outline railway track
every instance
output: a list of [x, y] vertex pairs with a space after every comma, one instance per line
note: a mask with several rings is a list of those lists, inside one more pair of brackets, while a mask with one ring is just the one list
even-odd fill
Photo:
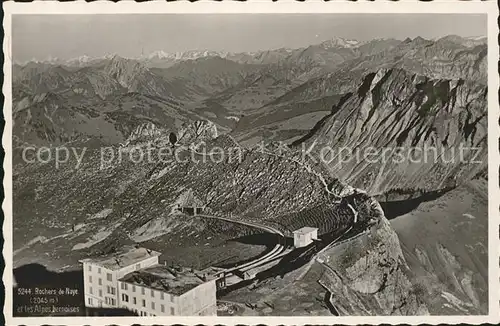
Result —
[[[271, 261], [282, 254], [286, 251], [286, 236], [279, 230], [265, 225], [219, 216], [201, 214], [197, 216], [208, 218], [212, 218], [226, 221], [260, 229], [266, 232], [278, 235], [279, 242], [274, 248], [263, 256], [251, 261], [225, 270], [220, 272], [220, 275], [230, 276], [234, 274], [235, 271], [248, 272], [255, 268], [263, 265]], [[313, 174], [318, 178], [323, 185], [326, 192], [331, 195], [338, 201], [340, 198], [330, 190], [323, 176], [308, 165], [295, 159], [269, 152], [263, 151], [265, 154], [283, 158], [284, 159], [294, 162], [306, 170], [308, 173]], [[347, 204], [349, 208], [353, 213], [353, 220], [351, 226], [341, 235], [332, 241], [319, 252], [313, 256], [316, 256], [332, 247], [341, 239], [352, 230], [358, 221], [358, 213], [351, 204]], [[207, 154], [198, 152], [196, 149], [191, 148], [190, 150], [196, 154], [204, 156]]]
[[220, 272], [226, 274], [230, 274], [238, 270], [243, 272], [247, 272], [255, 267], [260, 266], [273, 259], [283, 253], [286, 249], [285, 242], [285, 238], [284, 234], [280, 231], [274, 228], [256, 223], [243, 221], [235, 219], [212, 215], [200, 214], [200, 217], [217, 219], [252, 227], [262, 230], [266, 232], [271, 233], [278, 235], [279, 242], [272, 250], [267, 253], [263, 256], [249, 262], [244, 263], [240, 265], [230, 268]]

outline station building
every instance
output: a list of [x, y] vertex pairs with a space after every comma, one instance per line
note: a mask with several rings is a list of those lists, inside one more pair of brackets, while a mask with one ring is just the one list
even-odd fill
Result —
[[190, 316], [198, 316], [217, 315], [216, 294], [216, 279], [205, 273], [191, 269], [182, 267], [173, 267], [157, 264], [156, 265], [132, 272], [119, 279], [119, 306], [132, 311], [141, 316], [171, 316], [175, 315]]
[[294, 238], [294, 244], [295, 248], [299, 248], [307, 246], [313, 242], [313, 240], [317, 240], [318, 239], [317, 234], [318, 230], [317, 228], [309, 227], [304, 227], [302, 228], [297, 230], [293, 232]]
[[112, 308], [119, 307], [119, 301], [118, 280], [124, 276], [134, 271], [157, 264], [161, 253], [144, 248], [133, 246], [124, 246], [118, 250], [108, 254], [80, 260], [83, 265], [84, 290], [85, 306], [95, 308]]

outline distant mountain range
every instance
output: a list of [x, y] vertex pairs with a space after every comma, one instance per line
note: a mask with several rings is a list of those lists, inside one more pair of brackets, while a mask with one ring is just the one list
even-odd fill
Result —
[[[143, 62], [152, 67], [166, 67], [180, 61], [191, 60], [206, 57], [217, 57], [226, 58], [237, 62], [250, 63], [272, 63], [287, 56], [296, 51], [306, 50], [311, 47], [322, 48], [326, 50], [331, 48], [335, 49], [346, 48], [357, 49], [363, 52], [368, 48], [373, 48], [373, 44], [388, 43], [397, 43], [402, 41], [394, 39], [377, 39], [369, 41], [360, 41], [338, 37], [334, 37], [319, 44], [301, 48], [283, 48], [272, 50], [264, 50], [249, 52], [236, 52], [205, 50], [192, 50], [176, 52], [167, 52], [160, 50], [130, 58], [136, 60]], [[68, 59], [62, 59], [54, 57], [50, 57], [46, 59], [33, 59], [23, 62], [14, 61], [19, 65], [25, 65], [30, 63], [60, 65], [74, 67], [81, 67], [94, 64], [112, 57], [116, 54], [108, 54], [100, 57], [93, 57], [85, 55]], [[441, 40], [463, 45], [469, 47], [486, 44], [486, 37], [481, 36], [477, 37], [463, 37], [455, 35], [450, 35], [436, 40]]]
[[[359, 85], [365, 76], [381, 69], [399, 68], [415, 74], [437, 78], [470, 80], [484, 85], [486, 81], [486, 47], [484, 38], [476, 39], [448, 36], [434, 41], [418, 37], [401, 41], [390, 39], [380, 39], [364, 42], [335, 38], [322, 43], [299, 49], [283, 49], [239, 54], [206, 51], [169, 54], [160, 52], [137, 59], [124, 58], [117, 55], [95, 58], [85, 56], [64, 63], [36, 62], [13, 66], [14, 134], [21, 141], [30, 143], [84, 141], [97, 133], [104, 143], [122, 142], [129, 132], [145, 121], [173, 127], [193, 118], [211, 119], [222, 130], [233, 131], [241, 140], [247, 141], [253, 133], [274, 140], [286, 140], [298, 137], [329, 111], [339, 98]], [[280, 122], [280, 127], [271, 132], [259, 132]], [[255, 118], [265, 115], [269, 116], [273, 111], [272, 118], [263, 121]], [[296, 128], [293, 121], [308, 120]], [[94, 123], [103, 127], [97, 132]]]

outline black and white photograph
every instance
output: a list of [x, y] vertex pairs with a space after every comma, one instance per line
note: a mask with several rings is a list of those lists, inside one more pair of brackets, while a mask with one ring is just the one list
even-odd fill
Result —
[[253, 317], [288, 316], [329, 318], [372, 316], [492, 316], [492, 300], [498, 301], [498, 257], [491, 261], [490, 253], [498, 253], [498, 215], [491, 216], [491, 178], [498, 177], [498, 161], [492, 163], [491, 150], [498, 150], [498, 136], [489, 148], [488, 136], [499, 135], [489, 118], [498, 116], [498, 103], [490, 103], [488, 68], [498, 60], [488, 61], [490, 45], [487, 12], [421, 13], [188, 13], [120, 13], [80, 14], [74, 13], [10, 13], [9, 103], [4, 139], [10, 187], [4, 186], [11, 203], [3, 208], [10, 231], [3, 231], [12, 251], [6, 256], [11, 318], [43, 317]]

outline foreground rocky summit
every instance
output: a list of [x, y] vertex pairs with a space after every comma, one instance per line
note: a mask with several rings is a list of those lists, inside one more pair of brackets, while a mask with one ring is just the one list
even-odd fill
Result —
[[319, 281], [330, 293], [332, 304], [340, 315], [346, 316], [353, 315], [424, 315], [429, 313], [427, 306], [426, 289], [413, 278], [405, 259], [397, 236], [384, 216], [380, 216], [379, 224], [368, 233], [330, 250], [319, 258], [324, 269], [324, 273]]

